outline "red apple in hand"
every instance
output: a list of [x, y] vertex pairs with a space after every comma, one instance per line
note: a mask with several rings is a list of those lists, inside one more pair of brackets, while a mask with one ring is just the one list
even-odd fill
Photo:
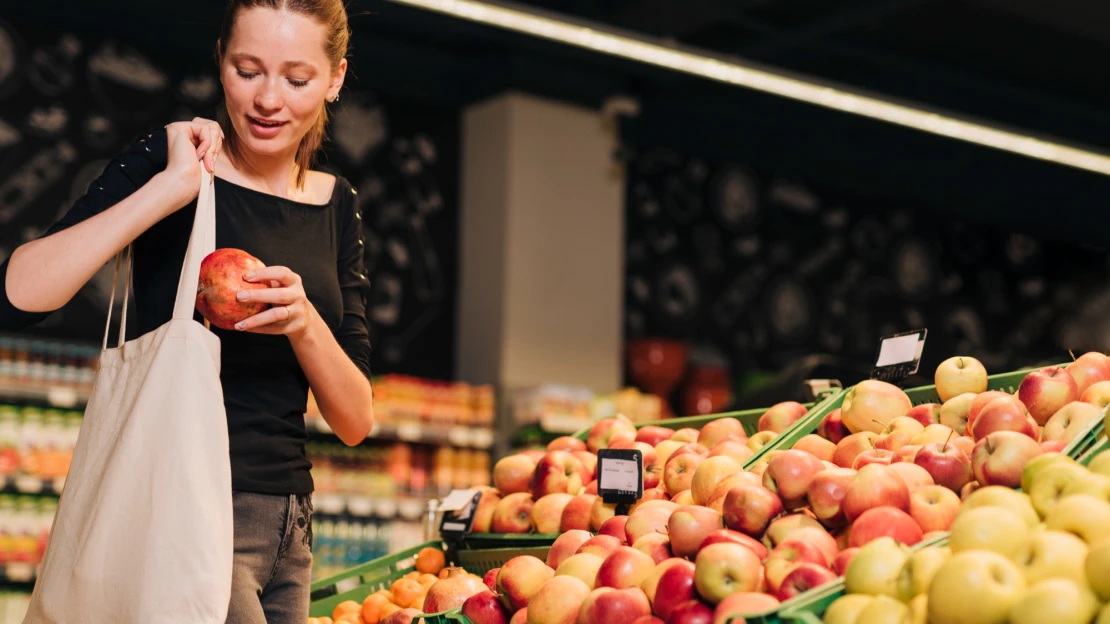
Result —
[[1098, 382], [1110, 380], [1110, 357], [1098, 352], [1088, 352], [1080, 356], [1071, 364], [1066, 369], [1076, 382], [1078, 394], [1082, 395], [1090, 386]]
[[653, 425], [647, 425], [639, 429], [636, 434], [635, 441], [646, 443], [654, 447], [663, 441], [671, 439], [675, 431], [674, 429]]
[[1043, 453], [1042, 445], [1025, 435], [1010, 431], [998, 431], [988, 435], [977, 442], [971, 457], [972, 469], [976, 479], [981, 485], [999, 485], [1011, 488], [1021, 487], [1021, 476], [1025, 466], [1029, 461]]
[[773, 519], [783, 512], [783, 504], [777, 494], [761, 486], [745, 485], [738, 485], [729, 490], [722, 505], [722, 514], [725, 525], [730, 529], [755, 537], [760, 537]]
[[970, 481], [972, 476], [970, 460], [966, 454], [956, 446], [946, 442], [934, 442], [925, 445], [915, 454], [914, 463], [923, 468], [931, 475], [935, 483], [958, 492]]
[[940, 413], [941, 405], [936, 403], [928, 403], [915, 406], [906, 413], [905, 417], [913, 419], [922, 424], [923, 427], [940, 423]]
[[803, 505], [805, 501], [806, 489], [815, 475], [824, 470], [824, 466], [819, 459], [806, 452], [792, 449], [777, 454], [769, 463], [763, 477], [763, 486], [778, 495], [786, 509], [795, 509]]
[[802, 563], [792, 569], [782, 582], [777, 593], [778, 600], [785, 601], [799, 594], [837, 580], [837, 574], [826, 567], [810, 563]]
[[809, 409], [797, 402], [789, 401], [776, 404], [770, 408], [760, 417], [757, 425], [759, 431], [772, 431], [776, 433], [782, 433], [807, 413]]
[[889, 506], [904, 510], [909, 509], [909, 490], [904, 481], [886, 466], [878, 465], [867, 465], [860, 469], [849, 484], [842, 503], [843, 512], [849, 522], [853, 522], [868, 509], [881, 506]]
[[818, 426], [817, 434], [822, 437], [836, 444], [852, 433], [843, 422], [840, 407], [828, 413], [820, 422]]
[[1038, 425], [1043, 425], [1057, 411], [1069, 402], [1077, 400], [1080, 393], [1075, 379], [1063, 368], [1050, 366], [1027, 374], [1018, 387], [1018, 398], [1026, 407]]
[[212, 325], [227, 330], [233, 330], [236, 323], [259, 313], [270, 307], [270, 303], [260, 302], [242, 302], [237, 299], [237, 292], [270, 288], [269, 282], [248, 282], [243, 278], [247, 272], [266, 267], [261, 261], [243, 250], [232, 248], [220, 248], [210, 253], [202, 260], [198, 287], [195, 299], [195, 307]]
[[[823, 470], [814, 476], [807, 488], [806, 497], [815, 516], [826, 526], [833, 528], [844, 526], [847, 522], [842, 510], [842, 502], [849, 484], [856, 474], [855, 470], [844, 468], [836, 468]], [[726, 525], [729, 518], [726, 514]]]

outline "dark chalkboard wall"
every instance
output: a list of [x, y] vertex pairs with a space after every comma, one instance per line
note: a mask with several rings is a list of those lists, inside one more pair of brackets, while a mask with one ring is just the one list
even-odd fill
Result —
[[629, 156], [627, 202], [626, 281], [626, 336], [671, 336], [721, 352], [738, 372], [779, 370], [809, 353], [845, 356], [865, 363], [875, 359], [879, 336], [926, 326], [930, 331], [920, 371], [929, 378], [940, 360], [958, 354], [979, 356], [991, 372], [1002, 372], [1046, 360], [1068, 361], [1067, 349], [1110, 349], [1110, 257], [1106, 252], [1038, 238], [1035, 233], [1009, 231], [1005, 223], [990, 224], [956, 220], [915, 205], [909, 198], [857, 197], [742, 163], [710, 162], [665, 149], [639, 149]]
[[[22, 242], [33, 239], [69, 208], [113, 156], [137, 136], [175, 120], [202, 116], [212, 118], [221, 95], [211, 57], [175, 54], [173, 50], [132, 49], [126, 41], [101, 39], [93, 32], [61, 32], [50, 28], [48, 19], [23, 22], [0, 22], [0, 260]], [[436, 378], [453, 377], [454, 321], [457, 250], [457, 203], [459, 122], [457, 112], [389, 98], [352, 79], [333, 108], [332, 137], [319, 168], [345, 176], [358, 188], [366, 230], [366, 259], [373, 291], [367, 317], [371, 323], [374, 372], [400, 372]], [[66, 307], [29, 331], [71, 339], [98, 341], [103, 328], [112, 272], [106, 267]], [[353, 58], [352, 73], [359, 73], [358, 57]]]

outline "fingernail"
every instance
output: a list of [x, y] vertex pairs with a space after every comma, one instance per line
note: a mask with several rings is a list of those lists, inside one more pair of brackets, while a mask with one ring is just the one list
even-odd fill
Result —
[[236, 324], [236, 328], [241, 330], [245, 328], [245, 322], [240, 322]]
[[254, 278], [255, 274], [253, 271], [250, 271], [246, 273], [244, 277], [249, 280]]
[[244, 301], [248, 299], [248, 293], [245, 291], [239, 291], [237, 294], [237, 299], [241, 301]]

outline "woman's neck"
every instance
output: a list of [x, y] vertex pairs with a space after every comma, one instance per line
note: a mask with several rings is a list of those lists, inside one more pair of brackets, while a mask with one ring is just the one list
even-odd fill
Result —
[[228, 154], [229, 163], [239, 179], [236, 182], [285, 199], [297, 199], [304, 193], [305, 189], [297, 185], [298, 168], [295, 161], [295, 153], [285, 154], [271, 157], [241, 152], [237, 154]]

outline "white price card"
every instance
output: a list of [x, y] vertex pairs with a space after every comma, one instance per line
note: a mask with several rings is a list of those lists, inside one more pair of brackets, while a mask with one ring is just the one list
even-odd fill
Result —
[[601, 463], [601, 473], [599, 481], [599, 489], [608, 489], [624, 491], [636, 491], [641, 477], [637, 464], [634, 460], [616, 459], [609, 459]]

